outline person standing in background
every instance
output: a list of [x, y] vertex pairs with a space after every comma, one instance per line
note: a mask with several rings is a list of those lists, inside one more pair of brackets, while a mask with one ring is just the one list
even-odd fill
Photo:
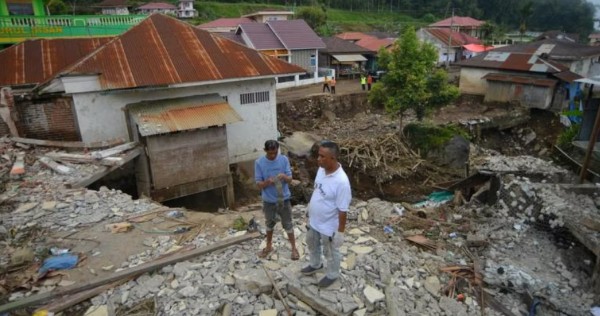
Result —
[[331, 92], [329, 85], [329, 80], [328, 76], [325, 76], [324, 79], [322, 92], [324, 93], [326, 89], [329, 92]]
[[372, 90], [371, 89], [372, 83], [373, 83], [373, 79], [371, 75], [369, 74], [367, 78], [367, 83], [368, 91]]
[[367, 80], [364, 74], [361, 74], [360, 81], [362, 88], [362, 89], [364, 92], [366, 88], [366, 84]]
[[330, 89], [331, 89], [331, 93], [334, 94], [336, 93], [335, 86], [336, 88], [336, 81], [335, 77], [332, 77], [332, 78], [329, 83]]

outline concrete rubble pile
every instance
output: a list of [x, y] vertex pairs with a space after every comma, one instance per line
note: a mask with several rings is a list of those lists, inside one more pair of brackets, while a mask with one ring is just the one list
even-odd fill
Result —
[[[275, 251], [265, 260], [259, 260], [256, 254], [263, 245], [258, 241], [242, 243], [187, 261], [183, 261], [143, 275], [93, 298], [90, 309], [106, 306], [111, 308], [130, 307], [146, 299], [155, 300], [157, 315], [212, 315], [219, 311], [229, 311], [233, 315], [282, 315], [286, 313], [286, 303], [295, 315], [481, 315], [481, 308], [475, 295], [465, 290], [462, 301], [446, 295], [445, 289], [451, 280], [449, 275], [440, 271], [444, 266], [469, 266], [472, 260], [459, 249], [467, 243], [467, 234], [444, 231], [439, 233], [436, 250], [426, 250], [405, 239], [416, 234], [428, 234], [425, 230], [403, 228], [389, 224], [409, 217], [408, 210], [401, 214], [400, 205], [378, 199], [354, 200], [351, 207], [345, 245], [341, 249], [343, 256], [341, 279], [329, 288], [320, 290], [316, 285], [323, 273], [308, 277], [298, 271], [309, 262], [304, 244], [306, 205], [296, 205], [293, 209], [297, 239], [302, 245], [300, 262], [291, 261], [288, 241], [281, 230], [276, 233], [274, 243]], [[558, 311], [571, 315], [585, 315], [595, 302], [594, 296], [586, 291], [590, 277], [583, 266], [575, 270], [568, 260], [571, 249], [560, 249], [551, 239], [547, 231], [537, 229], [533, 222], [544, 221], [551, 229], [563, 226], [566, 211], [576, 208], [591, 216], [598, 212], [593, 198], [565, 192], [556, 186], [536, 182], [519, 172], [531, 173], [551, 179], [568, 177], [568, 172], [551, 164], [528, 157], [495, 157], [490, 158], [481, 168], [500, 173], [502, 177], [500, 200], [493, 208], [472, 203], [454, 209], [446, 224], [433, 225], [438, 231], [461, 221], [474, 222], [468, 234], [482, 236], [491, 246], [479, 250], [477, 257], [481, 264], [485, 291], [515, 315], [521, 315], [530, 308], [522, 299], [523, 294], [529, 292], [542, 300], [543, 315], [558, 315]], [[83, 189], [67, 189], [63, 185], [68, 179], [33, 162], [27, 168], [27, 174], [21, 179], [8, 182], [0, 216], [1, 248], [18, 241], [19, 233], [38, 227], [51, 232], [83, 230], [88, 224], [118, 222], [133, 214], [151, 211], [158, 204], [146, 199], [135, 200], [120, 191], [103, 188], [98, 191]], [[149, 236], [144, 241], [145, 248], [118, 265], [115, 273], [154, 260], [177, 245], [175, 236]], [[189, 242], [198, 247], [207, 246], [241, 232], [216, 235], [201, 232]], [[273, 277], [285, 300], [279, 298], [267, 274]], [[1, 251], [0, 265], [10, 261], [10, 252]], [[11, 296], [14, 301], [34, 292], [15, 292]], [[485, 315], [503, 315], [486, 306]], [[583, 265], [593, 266], [593, 262], [585, 258]], [[89, 308], [84, 304], [75, 309]]]

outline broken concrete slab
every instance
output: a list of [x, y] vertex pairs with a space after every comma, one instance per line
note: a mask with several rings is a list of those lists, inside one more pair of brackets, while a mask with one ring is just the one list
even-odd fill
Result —
[[262, 293], [267, 293], [273, 290], [273, 287], [268, 277], [263, 269], [251, 268], [237, 271], [236, 271], [233, 276], [235, 280], [235, 285], [238, 290], [243, 291], [247, 291], [255, 295], [259, 295]]

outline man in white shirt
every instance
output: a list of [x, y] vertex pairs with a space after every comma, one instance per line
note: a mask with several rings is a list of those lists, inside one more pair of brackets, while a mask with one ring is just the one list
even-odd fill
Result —
[[324, 267], [320, 256], [325, 255], [327, 267], [325, 276], [319, 282], [319, 287], [327, 287], [334, 283], [339, 276], [341, 256], [339, 249], [343, 243], [347, 213], [351, 200], [351, 189], [349, 180], [338, 160], [340, 152], [339, 147], [336, 143], [329, 141], [324, 141], [320, 143], [318, 154], [318, 162], [319, 168], [315, 179], [314, 190], [309, 205], [309, 225], [306, 239], [310, 254], [310, 265], [302, 269], [301, 274], [312, 275]]

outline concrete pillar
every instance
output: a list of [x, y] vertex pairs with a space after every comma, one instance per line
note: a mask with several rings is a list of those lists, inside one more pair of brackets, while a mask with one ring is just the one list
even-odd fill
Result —
[[227, 180], [226, 192], [226, 196], [227, 206], [229, 209], [233, 209], [235, 204], [235, 198], [234, 191], [233, 178], [232, 173], [229, 173]]
[[32, 4], [34, 15], [35, 16], [37, 17], [46, 16], [45, 8], [44, 7], [43, 0], [32, 0]]
[[10, 130], [11, 136], [15, 137], [19, 137], [18, 129], [17, 128], [15, 122], [16, 113], [13, 95], [12, 96], [12, 91], [10, 87], [4, 87], [0, 89], [0, 116], [2, 120], [6, 123]]
[[0, 16], [8, 16], [9, 14], [8, 6], [7, 4], [7, 0], [0, 0]]

